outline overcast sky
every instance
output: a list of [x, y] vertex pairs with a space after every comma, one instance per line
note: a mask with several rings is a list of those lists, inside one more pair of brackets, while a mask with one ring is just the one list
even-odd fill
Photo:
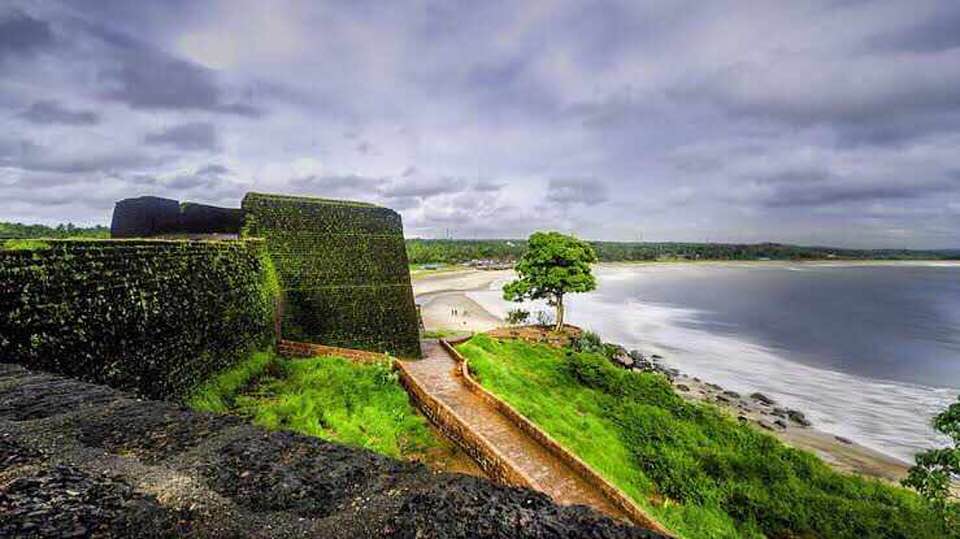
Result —
[[942, 0], [782, 2], [740, 1], [341, 2], [72, 0], [61, 2], [4, 0], [0, 6], [0, 221], [108, 223], [114, 200], [146, 194], [236, 207], [247, 190], [369, 200], [400, 211], [409, 237], [522, 237], [537, 229], [560, 229], [598, 240], [765, 241], [876, 247], [960, 247], [960, 2]]

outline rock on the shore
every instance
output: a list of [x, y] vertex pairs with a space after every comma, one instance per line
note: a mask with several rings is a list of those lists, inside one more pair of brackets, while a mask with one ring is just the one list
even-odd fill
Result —
[[805, 416], [802, 412], [795, 410], [787, 410], [787, 415], [791, 420], [800, 425], [806, 427], [810, 426], [811, 422], [805, 418]]
[[764, 394], [759, 392], [755, 392], [750, 395], [750, 398], [763, 404], [767, 405], [771, 405], [776, 404], [776, 401], [768, 397]]

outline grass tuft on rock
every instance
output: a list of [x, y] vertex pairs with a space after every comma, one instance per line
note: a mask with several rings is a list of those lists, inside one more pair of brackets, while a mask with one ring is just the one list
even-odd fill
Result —
[[812, 454], [787, 447], [774, 438], [733, 420], [715, 407], [685, 402], [660, 374], [631, 372], [614, 366], [603, 356], [514, 340], [499, 341], [483, 334], [458, 346], [480, 382], [583, 459], [649, 511], [665, 525], [685, 537], [809, 537], [852, 538], [881, 537], [957, 537], [958, 530], [948, 530], [932, 508], [913, 492], [876, 481], [836, 472]]

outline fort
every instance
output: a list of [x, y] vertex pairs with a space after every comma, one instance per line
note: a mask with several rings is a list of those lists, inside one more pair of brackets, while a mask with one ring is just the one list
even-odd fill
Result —
[[353, 349], [347, 356], [364, 360], [380, 353], [413, 360], [421, 355], [418, 318], [411, 287], [400, 216], [393, 210], [359, 202], [249, 193], [238, 208], [223, 208], [144, 196], [117, 202], [110, 240], [45, 239], [11, 243], [0, 249], [0, 485], [0, 536], [137, 535], [146, 529], [158, 535], [247, 536], [266, 529], [269, 536], [557, 536], [656, 537], [655, 533], [619, 522], [583, 506], [560, 506], [543, 493], [461, 475], [428, 471], [425, 467], [298, 434], [266, 431], [237, 417], [188, 410], [180, 404], [200, 384], [258, 350], [273, 349], [294, 355], [304, 351]]

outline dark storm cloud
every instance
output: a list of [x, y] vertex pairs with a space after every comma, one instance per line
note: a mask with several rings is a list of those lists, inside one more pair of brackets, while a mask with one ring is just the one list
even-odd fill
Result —
[[253, 117], [259, 117], [263, 112], [259, 107], [229, 100], [226, 96], [222, 85], [213, 70], [174, 56], [125, 34], [111, 30], [99, 24], [79, 24], [83, 32], [108, 47], [107, 64], [99, 70], [99, 78], [106, 87], [103, 96], [140, 109], [199, 110]]
[[99, 115], [93, 111], [85, 110], [75, 110], [67, 108], [56, 101], [39, 101], [34, 103], [26, 110], [19, 114], [19, 117], [36, 124], [90, 125], [98, 124], [100, 120]]
[[0, 60], [7, 56], [20, 55], [27, 55], [51, 47], [55, 41], [54, 35], [48, 23], [31, 17], [23, 12], [15, 9], [4, 12], [0, 9]]
[[199, 175], [212, 175], [216, 176], [221, 175], [228, 174], [231, 172], [229, 168], [219, 164], [208, 164], [198, 169], [196, 173]]
[[901, 183], [886, 185], [857, 184], [845, 183], [840, 178], [836, 178], [827, 185], [791, 184], [779, 184], [774, 192], [763, 201], [766, 206], [775, 208], [781, 207], [830, 206], [888, 200], [907, 201], [933, 195], [960, 194], [960, 180], [950, 179], [935, 182]]
[[142, 153], [119, 150], [106, 152], [67, 152], [54, 146], [41, 145], [26, 139], [0, 139], [0, 166], [30, 172], [49, 172], [69, 174], [82, 174], [132, 168], [147, 165], [156, 161]]
[[561, 205], [571, 205], [575, 204], [592, 205], [599, 204], [608, 200], [606, 186], [597, 180], [590, 178], [567, 178], [563, 179], [553, 179], [549, 181], [546, 201]]
[[937, 52], [960, 47], [960, 6], [951, 2], [944, 2], [941, 11], [918, 22], [877, 34], [869, 39], [867, 43], [869, 50], [889, 51], [894, 50], [920, 53]]
[[203, 110], [254, 117], [259, 116], [261, 112], [258, 108], [245, 104], [224, 102], [221, 90], [217, 85], [212, 72], [202, 67], [141, 49], [128, 52], [123, 66], [104, 69], [100, 76], [111, 88], [105, 92], [105, 97], [126, 103], [134, 108], [152, 109]]
[[187, 151], [200, 150], [212, 151], [218, 149], [218, 138], [214, 124], [207, 122], [192, 122], [185, 124], [179, 125], [157, 132], [148, 134], [143, 138], [146, 143], [154, 145], [164, 145]]

